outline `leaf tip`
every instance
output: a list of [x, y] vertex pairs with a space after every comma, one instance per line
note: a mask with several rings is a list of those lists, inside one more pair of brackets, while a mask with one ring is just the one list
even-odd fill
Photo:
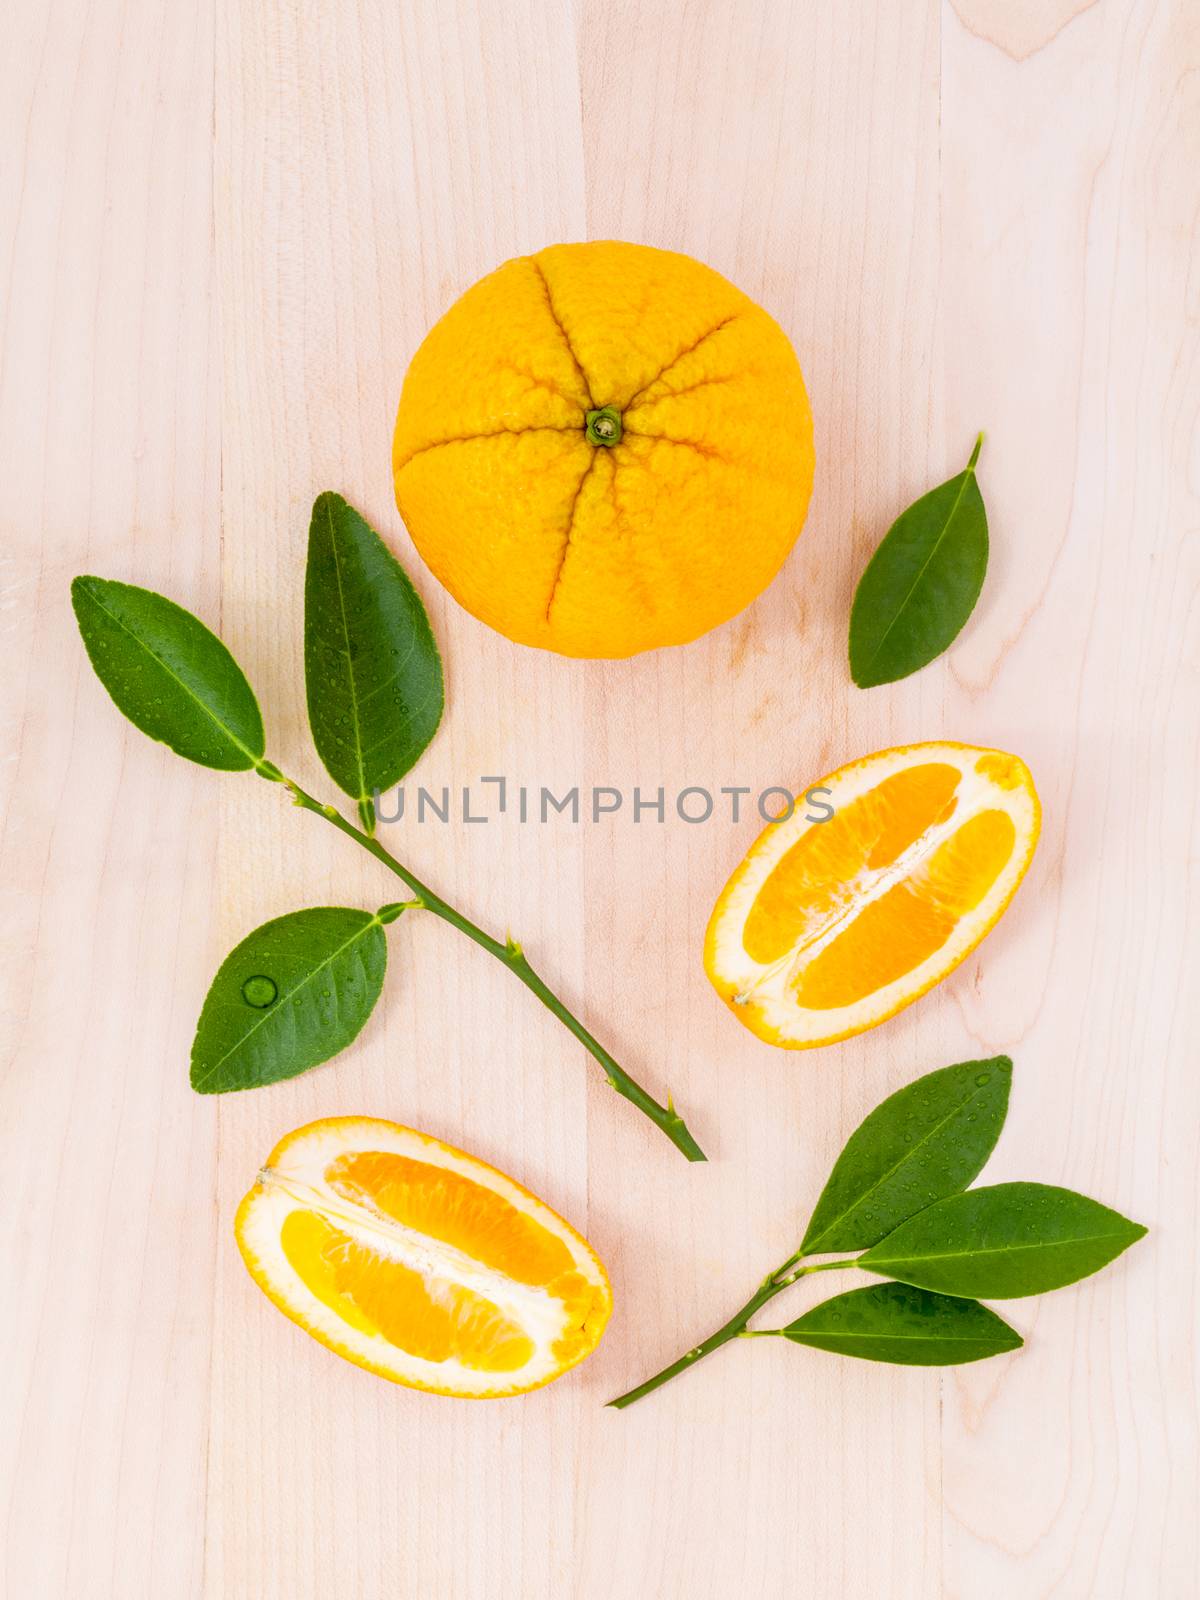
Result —
[[859, 656], [855, 649], [853, 633], [853, 616], [851, 626], [852, 631], [849, 649], [849, 663], [851, 679], [856, 687], [863, 689], [880, 686], [894, 680], [885, 674], [881, 674], [873, 670], [873, 663], [869, 661], [864, 662]]
[[966, 469], [969, 472], [974, 471], [979, 458], [980, 454], [985, 438], [984, 432], [980, 431], [977, 436], [973, 450]]
[[314, 500], [313, 509], [314, 517], [319, 514], [330, 514], [335, 511], [346, 508], [348, 503], [342, 495], [335, 491], [326, 490], [320, 492]]
[[1013, 1062], [1011, 1057], [1002, 1054], [988, 1059], [984, 1064], [989, 1071], [994, 1072], [998, 1080], [1002, 1082], [1006, 1092], [1011, 1088], [1013, 1072]]
[[83, 601], [93, 597], [94, 587], [105, 581], [92, 574], [79, 574], [72, 578], [70, 585], [70, 592], [72, 607], [82, 627], [81, 606]]

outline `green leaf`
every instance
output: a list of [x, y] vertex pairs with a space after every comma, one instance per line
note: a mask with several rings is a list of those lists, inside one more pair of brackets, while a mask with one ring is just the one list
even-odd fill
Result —
[[305, 591], [305, 667], [309, 721], [318, 754], [334, 782], [357, 802], [368, 832], [374, 831], [373, 792], [393, 786], [414, 764], [437, 732], [444, 704], [442, 665], [426, 612], [410, 580], [374, 530], [340, 495], [326, 492], [315, 501], [310, 528]]
[[1060, 1187], [1018, 1182], [980, 1188], [945, 1199], [918, 1213], [857, 1259], [856, 1265], [881, 1275], [951, 1295], [1007, 1298], [1038, 1294], [1070, 1284], [1101, 1269], [1148, 1230], [1095, 1201]]
[[201, 1094], [250, 1088], [293, 1077], [339, 1053], [353, 1041], [370, 1015], [381, 990], [386, 967], [386, 940], [379, 914], [341, 907], [318, 907], [286, 915], [263, 924], [244, 939], [223, 962], [206, 997], [191, 1050], [191, 1086]]
[[258, 766], [265, 752], [263, 722], [253, 691], [228, 649], [199, 619], [164, 596], [135, 586], [87, 575], [75, 577], [71, 586], [72, 602], [83, 641], [94, 670], [122, 713], [141, 730], [186, 758], [210, 768], [234, 771]]
[[935, 1201], [964, 1189], [978, 1175], [994, 1146], [1006, 1116], [1013, 1063], [1006, 1055], [964, 1062], [929, 1073], [885, 1099], [859, 1126], [846, 1144], [817, 1203], [800, 1248], [803, 1255], [863, 1249], [876, 1243], [900, 1224]]
[[848, 1292], [821, 1304], [780, 1331], [789, 1340], [835, 1353], [886, 1363], [923, 1366], [957, 1365], [984, 1359], [1022, 1346], [1021, 1336], [993, 1312], [973, 1300], [947, 1297], [900, 1283], [884, 1283]]
[[849, 651], [852, 680], [863, 688], [897, 681], [921, 669], [949, 647], [972, 613], [984, 581], [988, 559], [987, 515], [975, 473], [983, 435], [979, 436], [966, 470], [917, 500], [896, 520], [870, 560], [857, 587], [850, 618]]

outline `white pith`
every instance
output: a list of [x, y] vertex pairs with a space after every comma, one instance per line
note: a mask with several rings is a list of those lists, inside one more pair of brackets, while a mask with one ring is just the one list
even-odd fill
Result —
[[[324, 1175], [331, 1162], [346, 1153], [383, 1151], [425, 1161], [483, 1184], [563, 1240], [579, 1273], [607, 1296], [607, 1283], [601, 1266], [585, 1240], [545, 1206], [499, 1172], [401, 1125], [370, 1118], [335, 1118], [316, 1123], [289, 1136], [275, 1149], [241, 1206], [238, 1240], [251, 1272], [287, 1315], [336, 1350], [406, 1384], [484, 1398], [524, 1392], [565, 1369], [551, 1348], [572, 1326], [564, 1303], [544, 1289], [517, 1282], [455, 1248], [359, 1205], [332, 1189]], [[526, 1365], [513, 1372], [482, 1372], [453, 1359], [435, 1363], [404, 1351], [383, 1337], [352, 1326], [318, 1298], [290, 1264], [280, 1242], [286, 1216], [296, 1211], [316, 1211], [367, 1249], [418, 1272], [435, 1301], [463, 1286], [482, 1296], [524, 1329], [536, 1348]]]
[[[1039, 810], [1031, 779], [1022, 765], [1023, 783], [1004, 789], [975, 768], [985, 755], [1015, 760], [1004, 751], [934, 742], [881, 752], [837, 771], [815, 785], [833, 791], [823, 800], [839, 811], [894, 773], [926, 763], [945, 763], [962, 773], [949, 817], [927, 830], [892, 863], [874, 872], [866, 868], [848, 889], [844, 907], [818, 933], [771, 962], [759, 963], [748, 954], [742, 936], [756, 897], [777, 864], [803, 835], [825, 824], [804, 821], [811, 808], [801, 795], [789, 820], [767, 828], [730, 879], [715, 908], [706, 939], [709, 972], [742, 1021], [773, 1036], [781, 1045], [802, 1048], [831, 1042], [888, 1017], [916, 998], [963, 960], [1004, 909], [1024, 874], [1037, 839]], [[794, 980], [867, 906], [909, 875], [972, 817], [987, 809], [1008, 813], [1015, 827], [1014, 851], [979, 904], [960, 920], [946, 942], [918, 966], [850, 1005], [817, 1010], [803, 1008], [791, 987]]]

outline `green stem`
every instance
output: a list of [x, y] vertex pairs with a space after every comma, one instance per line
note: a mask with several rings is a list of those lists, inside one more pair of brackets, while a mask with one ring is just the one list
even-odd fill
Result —
[[601, 1066], [611, 1087], [652, 1121], [689, 1161], [705, 1161], [705, 1154], [668, 1098], [667, 1106], [661, 1105], [627, 1073], [593, 1036], [532, 968], [520, 945], [510, 938], [503, 943], [491, 937], [428, 887], [377, 840], [348, 821], [335, 807], [320, 803], [291, 779], [280, 775], [298, 806], [322, 817], [361, 846], [411, 889], [420, 905], [453, 926], [502, 963], [555, 1015]]
[[[838, 1260], [796, 1267], [797, 1256], [792, 1256], [765, 1279], [751, 1298], [721, 1327], [684, 1355], [641, 1384], [606, 1404], [613, 1408], [623, 1409], [652, 1392], [691, 1367], [699, 1360], [735, 1339], [746, 1335], [748, 1321], [757, 1311], [801, 1277], [816, 1272], [839, 1269], [852, 1265], [854, 1261]], [[779, 1330], [765, 1330], [774, 1334]]]
[[795, 1256], [773, 1275], [780, 1288], [786, 1288], [803, 1276], [823, 1271], [840, 1270], [853, 1265], [858, 1258], [841, 1259], [801, 1266], [789, 1271], [795, 1261], [800, 1260], [801, 1256]]

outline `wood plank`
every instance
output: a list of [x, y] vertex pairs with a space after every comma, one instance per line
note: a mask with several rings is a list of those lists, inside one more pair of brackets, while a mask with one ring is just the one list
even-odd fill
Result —
[[67, 592], [73, 573], [91, 570], [165, 589], [218, 623], [221, 615], [216, 307], [211, 228], [212, 15], [207, 3], [169, 9], [135, 0], [120, 9], [69, 2], [14, 10], [0, 70], [6, 150], [0, 201], [3, 366], [0, 372], [0, 449], [4, 457], [5, 819], [2, 848], [5, 1065], [0, 1086], [3, 1317], [0, 1321], [0, 1580], [11, 1595], [196, 1595], [201, 1581], [212, 1324], [214, 1122], [186, 1085], [194, 1000], [209, 976], [216, 848], [213, 780], [121, 723], [80, 650]]
[[[1046, 820], [1038, 864], [1003, 949], [986, 948], [985, 1004], [1022, 1023], [1010, 1123], [993, 1165], [998, 1178], [1039, 1177], [1069, 1184], [1155, 1226], [1151, 1239], [1117, 1267], [1079, 1288], [1011, 1308], [1029, 1346], [1004, 1369], [968, 1368], [946, 1387], [944, 1484], [947, 1591], [974, 1597], [1188, 1594], [1199, 1572], [1194, 1511], [1198, 1416], [1195, 1382], [1196, 1141], [1200, 1092], [1185, 1059], [1195, 885], [1183, 870], [1197, 823], [1195, 495], [1187, 487], [1200, 398], [1196, 353], [1195, 238], [1200, 199], [1194, 159], [1200, 31], [1193, 7], [1098, 6], [1030, 35], [1004, 7], [973, 3], [946, 21], [943, 50], [944, 258], [948, 410], [989, 428], [984, 467], [997, 551], [981, 616], [955, 657], [972, 725], [1023, 748], [1041, 784]], [[1020, 153], [999, 159], [1017, 126]]]
[[[768, 3], [735, 8], [592, 9], [582, 50], [589, 231], [690, 251], [723, 271], [779, 318], [802, 359], [816, 423], [817, 483], [806, 529], [775, 585], [749, 612], [692, 646], [598, 669], [589, 679], [589, 765], [594, 780], [676, 794], [686, 785], [798, 785], [871, 748], [943, 731], [941, 666], [918, 687], [926, 715], [905, 720], [883, 697], [850, 691], [845, 674], [845, 618], [856, 565], [909, 488], [943, 472], [937, 271], [937, 8], [782, 7]], [[600, 1014], [623, 1018], [625, 1050], [668, 1065], [671, 1086], [715, 1157], [707, 1169], [681, 1170], [647, 1146], [631, 1181], [626, 1127], [593, 1119], [590, 1141], [593, 1231], [614, 1263], [620, 1300], [612, 1336], [594, 1360], [617, 1394], [713, 1330], [793, 1248], [844, 1134], [877, 1100], [923, 1067], [954, 1058], [955, 1032], [926, 1009], [860, 1043], [801, 1057], [765, 1048], [713, 1001], [699, 961], [705, 923], [724, 879], [763, 825], [753, 813], [735, 825], [726, 799], [709, 825], [618, 821], [588, 833], [588, 989]], [[579, 1594], [692, 1595], [842, 1593], [902, 1597], [938, 1591], [938, 1383], [766, 1344], [732, 1348], [629, 1412], [585, 1413]], [[761, 1320], [775, 1325], [824, 1296], [800, 1288]], [[844, 1539], [842, 1531], [864, 1498], [871, 1505], [872, 1538]]]
[[[309, 506], [322, 488], [341, 489], [389, 538], [421, 588], [447, 660], [448, 708], [444, 729], [414, 777], [436, 794], [490, 772], [547, 784], [579, 773], [582, 668], [513, 648], [460, 611], [418, 562], [391, 502], [390, 434], [403, 371], [427, 327], [468, 284], [503, 258], [584, 230], [574, 47], [564, 21], [538, 6], [374, 9], [349, 5], [254, 8], [226, 3], [219, 16], [217, 71], [217, 233], [226, 328], [223, 415], [226, 598], [239, 648], [269, 708], [275, 758], [309, 787], [330, 790], [305, 730], [301, 644], [303, 565]], [[581, 1411], [595, 1402], [588, 1377], [507, 1406], [458, 1406], [387, 1386], [340, 1363], [281, 1320], [246, 1277], [231, 1240], [232, 1212], [275, 1140], [316, 1115], [352, 1110], [392, 1117], [464, 1146], [510, 1172], [587, 1229], [587, 1059], [550, 1016], [482, 952], [440, 924], [412, 914], [391, 933], [392, 967], [383, 1003], [351, 1057], [289, 1085], [220, 1106], [219, 1291], [207, 1592], [293, 1599], [318, 1592], [333, 1571], [353, 1572], [364, 1593], [564, 1593], [573, 1548], [572, 1462]], [[582, 989], [581, 843], [547, 829], [446, 826], [431, 820], [384, 831], [435, 887], [502, 934], [509, 925], [544, 970], [576, 994]], [[224, 942], [268, 916], [303, 903], [383, 904], [398, 887], [347, 843], [259, 783], [229, 790], [223, 817]]]

